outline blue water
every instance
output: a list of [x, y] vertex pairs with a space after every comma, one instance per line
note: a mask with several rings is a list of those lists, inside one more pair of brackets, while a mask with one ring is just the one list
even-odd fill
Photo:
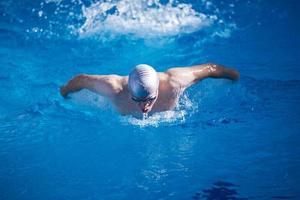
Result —
[[[137, 1], [43, 0], [2, 1], [0, 5], [0, 200], [48, 199], [195, 199], [300, 199], [300, 123], [300, 64], [300, 44], [299, 3], [295, 0], [203, 1], [188, 1], [170, 2], [166, 0], [159, 2], [145, 1], [142, 5]], [[208, 79], [188, 89], [181, 99], [178, 107], [173, 111], [155, 114], [144, 120], [128, 116], [120, 116], [104, 98], [83, 90], [65, 101], [59, 94], [59, 87], [73, 76], [80, 73], [99, 74], [128, 74], [132, 67], [140, 63], [151, 64], [160, 72], [175, 66], [185, 66], [213, 61], [234, 68], [241, 72], [241, 80], [235, 83], [225, 80]]]

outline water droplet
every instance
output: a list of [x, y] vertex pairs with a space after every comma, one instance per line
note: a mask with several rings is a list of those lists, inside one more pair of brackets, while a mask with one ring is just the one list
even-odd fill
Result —
[[148, 117], [148, 113], [143, 113], [143, 120], [146, 120]]

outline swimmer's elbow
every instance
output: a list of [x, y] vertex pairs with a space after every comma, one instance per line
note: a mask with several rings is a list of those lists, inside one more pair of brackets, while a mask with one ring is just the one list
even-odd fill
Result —
[[230, 68], [225, 67], [221, 65], [212, 63], [209, 63], [207, 66], [207, 68], [209, 72], [209, 77], [216, 78], [224, 78], [232, 80], [238, 80], [240, 76], [238, 71], [235, 70]]

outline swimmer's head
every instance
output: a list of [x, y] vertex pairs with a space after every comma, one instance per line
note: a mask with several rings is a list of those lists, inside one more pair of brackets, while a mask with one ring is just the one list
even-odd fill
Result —
[[138, 65], [133, 69], [129, 75], [128, 84], [128, 88], [133, 100], [137, 102], [140, 106], [143, 112], [148, 112], [151, 110], [154, 103], [157, 98], [158, 93], [159, 81], [158, 75], [154, 68], [148, 65], [144, 64], [139, 64], [141, 65]]

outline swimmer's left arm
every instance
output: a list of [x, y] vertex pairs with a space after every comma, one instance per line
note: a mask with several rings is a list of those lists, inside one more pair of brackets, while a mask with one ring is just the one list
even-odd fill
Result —
[[219, 64], [207, 63], [208, 64], [204, 64], [187, 67], [172, 68], [167, 71], [166, 73], [167, 73], [174, 79], [183, 87], [188, 87], [193, 84], [197, 82], [206, 78], [223, 78], [233, 80], [238, 80], [240, 75], [239, 76], [239, 72], [233, 69], [227, 68]]

